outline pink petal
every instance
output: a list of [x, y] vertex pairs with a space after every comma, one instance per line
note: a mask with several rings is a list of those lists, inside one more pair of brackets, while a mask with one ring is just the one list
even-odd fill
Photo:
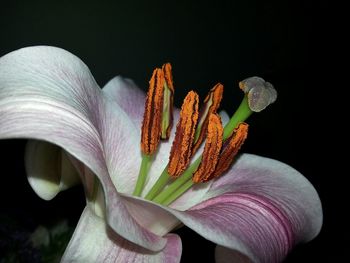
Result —
[[300, 241], [308, 241], [314, 238], [319, 232], [322, 225], [323, 217], [321, 202], [316, 191], [310, 182], [301, 174], [292, 167], [279, 161], [250, 154], [243, 154], [236, 161], [229, 172], [225, 176], [220, 177], [213, 183], [211, 188], [208, 192], [206, 198], [210, 198], [221, 194], [230, 192], [239, 193], [247, 193], [268, 198], [276, 202], [278, 206], [282, 206], [290, 216], [303, 216], [304, 223], [310, 224], [304, 226], [304, 230], [299, 237]]
[[[165, 210], [176, 217], [185, 225], [189, 227], [207, 239], [224, 247], [235, 250], [244, 255], [254, 262], [280, 262], [296, 243], [308, 241], [317, 235], [322, 225], [322, 210], [320, 201], [316, 191], [306, 178], [291, 167], [278, 161], [253, 155], [245, 154], [240, 157], [228, 173], [212, 184], [210, 190], [203, 196], [205, 201], [186, 211], [180, 211], [154, 204], [145, 204], [145, 201], [130, 197], [129, 201], [134, 203], [134, 208], [140, 215], [144, 210], [152, 210], [155, 215]], [[152, 209], [148, 206], [154, 206]]]
[[107, 226], [103, 220], [93, 214], [87, 206], [83, 212], [77, 227], [69, 244], [62, 259], [62, 262], [123, 262], [127, 263], [136, 262], [153, 262], [176, 263], [180, 261], [182, 250], [181, 240], [176, 234], [169, 234], [165, 236], [167, 243], [163, 250], [156, 252], [149, 251], [130, 242], [115, 233]]
[[182, 222], [210, 240], [226, 247], [237, 250], [250, 258], [253, 262], [280, 262], [296, 243], [308, 241], [313, 238], [319, 233], [322, 223], [322, 210], [320, 201], [316, 191], [306, 178], [291, 167], [278, 161], [253, 155], [246, 154], [237, 160], [230, 172], [214, 183], [206, 195], [209, 199], [187, 211], [185, 216], [177, 216]]
[[128, 115], [135, 122], [138, 129], [140, 129], [142, 122], [144, 111], [145, 97], [145, 93], [140, 89], [136, 85], [131, 79], [124, 78], [119, 75], [108, 82], [103, 88], [103, 93], [109, 98], [118, 104]]
[[130, 215], [121, 200], [117, 190], [122, 186], [130, 185], [128, 191], [131, 191], [134, 184], [132, 180], [127, 181], [129, 175], [135, 177], [135, 172], [139, 169], [134, 165], [139, 163], [140, 155], [135, 143], [138, 131], [123, 110], [116, 104], [105, 98], [85, 64], [75, 56], [61, 49], [43, 46], [20, 49], [4, 56], [0, 59], [0, 138], [28, 138], [46, 141], [58, 145], [87, 166], [99, 179], [106, 197], [107, 219], [109, 224], [117, 233], [131, 241], [152, 250], [158, 250], [164, 247], [166, 240], [153, 234], [140, 226]]

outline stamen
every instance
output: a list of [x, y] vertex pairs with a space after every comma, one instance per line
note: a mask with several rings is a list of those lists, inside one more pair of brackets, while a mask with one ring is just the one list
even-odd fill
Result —
[[162, 70], [165, 78], [164, 86], [163, 107], [162, 119], [161, 128], [161, 138], [164, 139], [168, 139], [170, 136], [170, 132], [172, 127], [173, 119], [173, 100], [174, 90], [172, 74], [172, 68], [170, 63], [167, 63], [162, 66]]
[[191, 90], [187, 95], [182, 106], [180, 114], [180, 118], [176, 128], [176, 132], [174, 141], [172, 146], [169, 160], [168, 171], [169, 174], [174, 177], [178, 177], [188, 166], [190, 162], [190, 158], [192, 153], [192, 146], [194, 139], [194, 135], [196, 126], [198, 119], [198, 105], [199, 101], [198, 94]]
[[192, 154], [193, 154], [197, 151], [204, 139], [206, 135], [208, 127], [209, 117], [212, 113], [216, 113], [220, 105], [221, 99], [222, 101], [223, 91], [223, 85], [219, 83], [218, 83], [211, 89], [204, 101], [204, 107], [200, 114], [200, 119], [196, 130], [195, 139], [195, 143], [193, 147]]
[[154, 69], [152, 77], [149, 83], [149, 88], [146, 99], [144, 116], [142, 125], [141, 136], [141, 144], [142, 160], [138, 178], [135, 187], [133, 194], [135, 196], [140, 196], [142, 192], [147, 176], [149, 170], [152, 162], [152, 158], [154, 153], [157, 149], [160, 139], [162, 130], [161, 123], [162, 119], [163, 103], [163, 99], [165, 80], [163, 71], [160, 69]]
[[202, 156], [201, 162], [199, 167], [195, 173], [193, 177], [193, 182], [197, 183], [200, 182], [204, 182], [208, 181], [211, 177], [212, 173], [214, 172], [219, 159], [219, 156], [222, 145], [223, 133], [223, 128], [220, 117], [216, 114], [210, 114], [209, 118], [209, 122], [207, 130], [207, 134], [205, 146]]
[[163, 71], [160, 69], [154, 69], [152, 77], [149, 83], [149, 88], [146, 99], [144, 116], [142, 125], [141, 140], [141, 152], [148, 155], [152, 155], [156, 150], [160, 140], [161, 130], [161, 123], [163, 107], [163, 99], [164, 85], [165, 81]]
[[224, 143], [222, 149], [215, 171], [212, 175], [210, 179], [217, 177], [221, 175], [228, 170], [232, 163], [239, 150], [247, 137], [248, 129], [248, 124], [244, 123], [240, 123], [237, 128], [233, 131], [233, 133], [230, 138], [227, 139]]
[[[182, 175], [165, 187], [166, 181], [164, 180], [165, 183], [159, 183], [166, 177], [166, 173], [162, 173], [161, 180], [157, 181], [156, 185], [160, 184], [161, 186], [157, 187], [156, 191], [150, 191], [150, 200], [164, 205], [168, 205], [174, 201], [191, 187], [196, 182], [206, 181], [219, 176], [229, 169], [234, 159], [247, 136], [248, 126], [244, 121], [255, 111], [261, 111], [269, 104], [273, 103], [276, 99], [277, 93], [271, 84], [257, 77], [253, 77], [242, 81], [239, 86], [245, 93], [243, 100], [223, 130], [221, 152], [215, 164], [211, 164], [210, 153], [216, 157], [217, 148], [211, 145], [205, 146], [203, 155], [191, 163], [185, 171], [178, 173]], [[181, 147], [182, 138], [181, 137], [181, 128], [177, 127], [176, 137], [178, 137], [177, 147], [173, 146], [171, 155], [174, 155], [175, 149], [180, 152], [179, 147]], [[211, 124], [207, 133], [212, 133], [216, 130]], [[212, 170], [215, 166], [215, 170], [208, 176], [205, 169]], [[216, 135], [207, 135], [211, 138], [215, 138]], [[177, 168], [178, 159], [173, 166]], [[199, 130], [195, 138], [199, 139]], [[202, 163], [202, 158], [207, 160]], [[200, 165], [203, 167], [199, 169]], [[202, 124], [203, 128], [204, 120]]]

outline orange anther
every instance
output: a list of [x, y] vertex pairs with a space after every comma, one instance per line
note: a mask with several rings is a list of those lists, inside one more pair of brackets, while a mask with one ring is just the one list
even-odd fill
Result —
[[149, 88], [146, 99], [144, 116], [142, 125], [141, 138], [141, 151], [145, 154], [149, 155], [153, 154], [156, 150], [160, 139], [161, 131], [161, 124], [163, 108], [163, 100], [164, 84], [165, 80], [163, 71], [160, 69], [154, 69], [152, 77], [149, 83]]
[[161, 134], [161, 138], [164, 139], [168, 139], [170, 136], [170, 132], [172, 127], [173, 119], [173, 103], [174, 89], [172, 73], [172, 68], [170, 63], [167, 63], [162, 66], [163, 73], [165, 78], [164, 93], [163, 106]]
[[173, 80], [172, 73], [172, 67], [170, 63], [165, 63], [162, 67], [162, 68], [164, 75], [166, 83], [169, 89], [173, 92], [174, 92]]
[[195, 139], [195, 143], [193, 147], [192, 154], [194, 154], [198, 149], [206, 136], [208, 125], [209, 120], [209, 116], [213, 113], [216, 113], [220, 105], [221, 100], [223, 95], [223, 85], [219, 83], [218, 83], [211, 89], [204, 101], [204, 105], [203, 108], [200, 113], [200, 118], [197, 129]]
[[196, 183], [201, 182], [205, 182], [211, 179], [214, 172], [219, 159], [220, 151], [222, 146], [223, 134], [223, 129], [220, 117], [216, 114], [210, 114], [205, 145], [200, 165], [193, 177], [193, 181]]
[[190, 91], [185, 98], [181, 109], [179, 122], [177, 123], [175, 138], [173, 142], [170, 154], [168, 169], [168, 173], [173, 177], [177, 177], [187, 168], [189, 164], [192, 151], [192, 146], [194, 138], [194, 135], [198, 119], [198, 109], [199, 99], [198, 94], [193, 91]]
[[240, 123], [237, 128], [233, 131], [233, 133], [223, 144], [222, 151], [219, 158], [215, 171], [212, 176], [213, 177], [217, 177], [219, 176], [228, 170], [232, 163], [239, 150], [247, 137], [248, 129], [248, 124], [244, 123]]

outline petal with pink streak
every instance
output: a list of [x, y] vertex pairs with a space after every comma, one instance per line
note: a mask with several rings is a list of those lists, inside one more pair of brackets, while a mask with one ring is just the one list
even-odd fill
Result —
[[293, 168], [278, 161], [253, 155], [245, 154], [239, 158], [227, 174], [212, 184], [211, 188], [207, 193], [207, 200], [178, 216], [183, 223], [210, 240], [228, 248], [235, 249], [248, 257], [254, 262], [280, 262], [296, 243], [308, 241], [313, 238], [319, 233], [322, 223], [322, 210], [320, 201], [317, 193], [309, 181]]
[[[235, 250], [255, 262], [280, 262], [296, 243], [308, 241], [317, 235], [322, 225], [322, 210], [320, 201], [317, 193], [309, 181], [293, 168], [278, 161], [253, 155], [245, 154], [240, 157], [228, 173], [213, 183], [201, 203], [186, 211], [180, 211], [154, 204], [154, 214], [158, 214], [163, 208], [175, 216], [185, 225], [192, 229], [207, 239], [224, 247]], [[130, 202], [135, 202], [135, 210], [138, 205], [138, 213], [142, 213], [143, 209], [148, 209], [143, 200], [130, 198]]]
[[[323, 216], [321, 202], [319, 197], [314, 187], [305, 177], [292, 167], [276, 160], [255, 155], [249, 154], [242, 154], [236, 161], [230, 170], [224, 175], [218, 178], [212, 185], [205, 198], [206, 199], [229, 192], [235, 192], [252, 194], [275, 201], [277, 205], [284, 209], [288, 216], [292, 219], [299, 216], [303, 227], [295, 231], [301, 233], [297, 239], [301, 241], [308, 241], [314, 238], [319, 232], [322, 226]], [[293, 225], [298, 225], [296, 221]]]
[[158, 252], [153, 252], [138, 246], [130, 242], [118, 235], [105, 224], [105, 221], [98, 217], [86, 207], [82, 214], [77, 227], [61, 261], [64, 262], [120, 262], [128, 263], [137, 262], [141, 263], [152, 262], [176, 263], [180, 262], [182, 247], [181, 240], [176, 234], [169, 234], [164, 237], [167, 241], [165, 248]]
[[58, 145], [87, 166], [99, 179], [106, 197], [106, 215], [108, 224], [120, 235], [133, 242], [152, 250], [161, 250], [167, 241], [143, 228], [132, 218], [121, 200], [117, 190], [131, 191], [134, 184], [132, 180], [121, 180], [129, 175], [134, 177], [138, 169], [135, 164], [140, 163], [140, 156], [134, 141], [138, 136], [134, 125], [124, 111], [105, 97], [99, 88], [86, 65], [78, 58], [68, 52], [58, 48], [41, 46], [21, 49], [8, 54], [0, 58], [0, 139], [19, 138], [26, 138], [42, 140]]

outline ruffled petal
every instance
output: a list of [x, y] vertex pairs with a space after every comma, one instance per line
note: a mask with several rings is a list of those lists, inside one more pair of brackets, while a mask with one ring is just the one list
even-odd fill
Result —
[[59, 192], [67, 189], [72, 186], [77, 185], [80, 181], [79, 176], [76, 170], [71, 163], [65, 153], [61, 148], [47, 142], [35, 140], [29, 140], [26, 146], [25, 157], [25, 164], [28, 181], [35, 192], [44, 200], [50, 200], [56, 196]]
[[136, 262], [140, 263], [153, 262], [176, 263], [180, 262], [182, 247], [181, 240], [176, 234], [169, 234], [165, 236], [167, 243], [163, 250], [156, 252], [149, 251], [130, 242], [113, 232], [105, 223], [105, 221], [98, 217], [97, 217], [87, 206], [83, 212], [77, 227], [69, 244], [62, 259], [62, 262], [122, 262], [129, 263]]
[[136, 85], [131, 79], [124, 78], [120, 76], [117, 76], [110, 80], [102, 89], [104, 94], [109, 98], [118, 104], [128, 115], [135, 123], [139, 131], [140, 129], [144, 112], [145, 97], [145, 93], [140, 89]]
[[[138, 169], [135, 165], [140, 159], [140, 154], [135, 144], [137, 133], [135, 126], [121, 108], [115, 103], [105, 97], [97, 85], [86, 65], [78, 58], [68, 52], [58, 48], [41, 46], [21, 49], [3, 56], [0, 60], [0, 139], [17, 138], [28, 138], [46, 141], [58, 145], [87, 166], [99, 179], [103, 188], [104, 195], [109, 197], [105, 199], [107, 223], [120, 235], [133, 242], [152, 250], [160, 250], [166, 245], [166, 240], [142, 228], [130, 215], [121, 200], [117, 190], [131, 191], [134, 183], [131, 179], [127, 185], [122, 179], [127, 180], [129, 175], [133, 176]], [[121, 188], [128, 185], [130, 189]], [[120, 180], [123, 184], [118, 184]]]

